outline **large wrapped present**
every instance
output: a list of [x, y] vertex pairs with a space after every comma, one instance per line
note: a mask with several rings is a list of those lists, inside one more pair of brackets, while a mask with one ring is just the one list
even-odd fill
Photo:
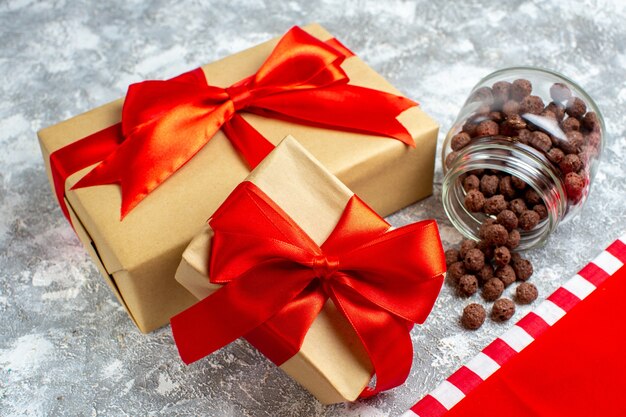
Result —
[[212, 213], [260, 160], [287, 134], [293, 134], [319, 160], [383, 216], [431, 194], [437, 124], [317, 24], [300, 29], [294, 27], [286, 35], [166, 81], [148, 81], [131, 85], [126, 97], [40, 131], [39, 138], [49, 177], [61, 206], [104, 277], [139, 328], [145, 333], [165, 324], [169, 318], [196, 300], [173, 279], [182, 251]]

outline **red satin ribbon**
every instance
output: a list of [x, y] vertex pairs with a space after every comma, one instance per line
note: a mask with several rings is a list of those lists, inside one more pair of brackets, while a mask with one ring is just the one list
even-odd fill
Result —
[[414, 140], [395, 117], [417, 103], [406, 98], [367, 88], [349, 85], [349, 78], [341, 67], [347, 50], [338, 41], [322, 42], [295, 26], [287, 33], [255, 74], [227, 88], [209, 86], [202, 70], [198, 69], [166, 81], [145, 81], [130, 86], [123, 106], [121, 127], [111, 127], [65, 147], [50, 156], [57, 197], [67, 217], [68, 213], [63, 200], [65, 182], [68, 176], [95, 163], [101, 162], [72, 188], [119, 183], [122, 193], [121, 214], [122, 218], [146, 196], [187, 162], [221, 129], [252, 169], [273, 149], [273, 145], [238, 114], [242, 111], [314, 126], [392, 137], [414, 147]]
[[291, 218], [254, 184], [245, 181], [237, 187], [209, 222], [214, 232], [210, 261], [210, 282], [226, 285], [213, 294], [171, 319], [172, 331], [182, 359], [186, 364], [198, 360], [242, 336], [257, 342], [268, 337], [279, 338], [282, 342], [275, 351], [268, 350], [272, 344], [261, 344], [264, 353], [279, 365], [298, 352], [306, 333], [329, 297], [353, 327], [371, 359], [377, 378], [376, 388], [363, 391], [364, 397], [399, 385], [405, 381], [412, 363], [412, 346], [409, 331], [414, 323], [423, 323], [432, 308], [442, 284], [445, 262], [436, 223], [430, 219], [390, 231], [386, 222], [355, 196], [350, 199], [336, 227], [320, 248]]

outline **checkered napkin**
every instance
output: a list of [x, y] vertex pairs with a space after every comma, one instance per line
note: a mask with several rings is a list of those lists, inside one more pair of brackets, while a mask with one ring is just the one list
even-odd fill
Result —
[[402, 417], [506, 416], [510, 417], [525, 416], [583, 416], [626, 417], [626, 265], [626, 234], [613, 243], [604, 251], [552, 294], [533, 311], [527, 314], [509, 330], [490, 344], [406, 412]]

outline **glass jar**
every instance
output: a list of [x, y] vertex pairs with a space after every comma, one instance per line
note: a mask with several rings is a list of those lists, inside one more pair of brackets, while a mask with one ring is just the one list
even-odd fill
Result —
[[[529, 210], [536, 209], [541, 219], [529, 230], [521, 230], [518, 251], [542, 245], [558, 225], [578, 214], [586, 200], [602, 154], [605, 131], [603, 119], [595, 103], [584, 90], [571, 80], [556, 72], [530, 67], [514, 67], [497, 71], [484, 78], [474, 87], [445, 140], [442, 152], [444, 174], [442, 197], [444, 209], [454, 226], [469, 239], [480, 240], [479, 229], [488, 217], [495, 218], [496, 212], [490, 206], [475, 212], [481, 204], [466, 203], [465, 199], [475, 198], [477, 193], [468, 196], [469, 191], [477, 188], [487, 199], [493, 190], [481, 177], [486, 175], [498, 185], [497, 194], [505, 194], [506, 208], [519, 207], [518, 199], [522, 199]], [[518, 186], [511, 188], [511, 180]]]

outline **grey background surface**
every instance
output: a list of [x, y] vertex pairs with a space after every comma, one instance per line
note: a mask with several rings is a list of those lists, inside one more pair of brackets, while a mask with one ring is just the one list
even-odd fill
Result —
[[[59, 1], [0, 0], [0, 415], [136, 416], [141, 415], [278, 416], [397, 416], [514, 322], [500, 324], [489, 322], [476, 332], [463, 331], [458, 322], [459, 312], [468, 301], [457, 298], [446, 285], [428, 322], [411, 333], [415, 346], [414, 366], [406, 385], [370, 400], [324, 407], [242, 340], [187, 368], [179, 359], [168, 327], [146, 336], [139, 333], [115, 300], [61, 214], [49, 188], [35, 134], [37, 130], [124, 95], [127, 84], [150, 78], [164, 79], [281, 34], [294, 24], [321, 23], [441, 123], [440, 143], [468, 93], [477, 80], [496, 69], [519, 64], [541, 66], [559, 71], [579, 82], [597, 101], [606, 119], [608, 144], [584, 214], [557, 229], [546, 246], [528, 253], [537, 268], [533, 281], [539, 288], [541, 300], [626, 230], [626, 45], [625, 4], [622, 0], [557, 2], [505, 0], [491, 2], [375, 1], [155, 1]], [[442, 213], [440, 200], [441, 166], [438, 160], [434, 196], [389, 217], [394, 226], [433, 216], [438, 220], [445, 245], [457, 243], [461, 238]], [[515, 318], [520, 318], [531, 306], [518, 309]]]

